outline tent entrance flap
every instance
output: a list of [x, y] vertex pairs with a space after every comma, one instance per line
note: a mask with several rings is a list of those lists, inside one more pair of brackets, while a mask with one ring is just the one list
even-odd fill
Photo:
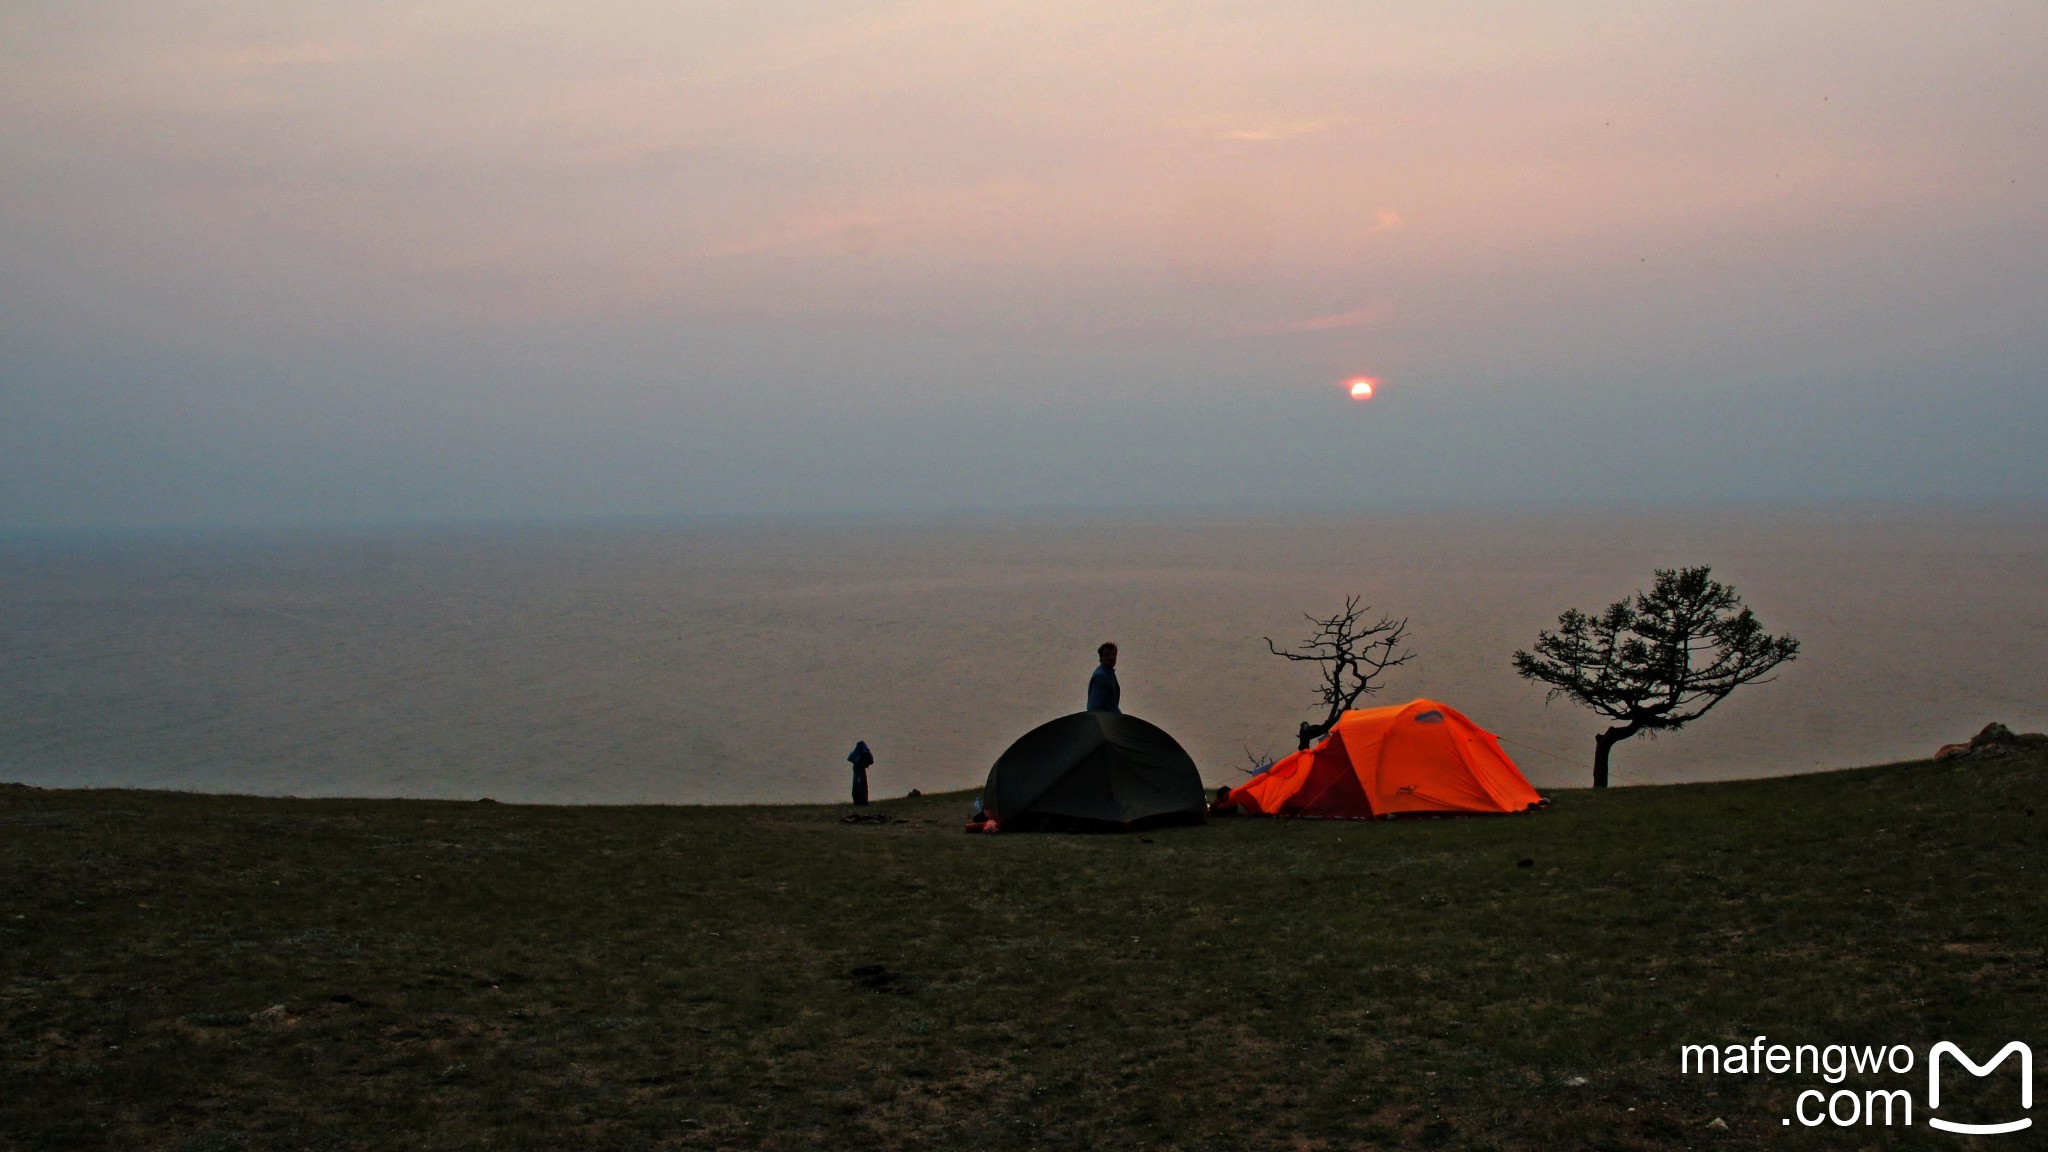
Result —
[[1354, 818], [1373, 818], [1371, 802], [1356, 774], [1348, 769], [1348, 761], [1340, 740], [1327, 742], [1325, 759], [1329, 763], [1320, 771], [1314, 771], [1301, 789], [1287, 801], [1283, 810], [1290, 814], [1344, 813]]
[[1113, 781], [1118, 769], [1108, 747], [1098, 747], [1079, 760], [1074, 769], [1059, 779], [1030, 806], [1032, 811], [1045, 815], [1056, 815], [1082, 819], [1121, 820], [1122, 807]]

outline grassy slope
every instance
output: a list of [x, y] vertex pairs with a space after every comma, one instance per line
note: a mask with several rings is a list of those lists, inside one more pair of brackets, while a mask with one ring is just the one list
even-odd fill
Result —
[[[844, 826], [836, 809], [547, 808], [404, 801], [312, 801], [0, 788], [0, 1147], [1091, 1147], [1280, 1148], [1390, 1144], [1477, 1148], [1730, 1146], [1831, 1141], [1779, 1126], [1794, 1090], [1785, 1080], [1678, 1078], [1680, 1041], [1784, 1040], [1986, 1044], [2030, 1036], [2044, 1005], [2043, 764], [2020, 760], [1973, 766], [1910, 765], [1760, 782], [1559, 794], [1553, 811], [1532, 817], [1371, 825], [1230, 821], [1139, 836], [963, 836], [959, 796], [887, 803], [889, 827]], [[849, 972], [871, 964], [898, 975], [873, 987]], [[1920, 1125], [1913, 1140], [1956, 1148]]]

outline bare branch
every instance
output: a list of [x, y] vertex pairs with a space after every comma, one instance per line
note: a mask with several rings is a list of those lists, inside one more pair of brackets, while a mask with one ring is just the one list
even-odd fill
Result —
[[1365, 622], [1371, 610], [1358, 595], [1347, 595], [1342, 611], [1326, 618], [1303, 614], [1313, 628], [1309, 638], [1291, 650], [1283, 650], [1269, 637], [1264, 638], [1270, 653], [1293, 662], [1319, 664], [1321, 675], [1318, 696], [1325, 715], [1321, 724], [1302, 723], [1297, 735], [1302, 750], [1327, 733], [1345, 711], [1350, 710], [1361, 697], [1376, 693], [1381, 675], [1412, 660], [1416, 653], [1403, 647], [1408, 620], [1383, 616], [1371, 624]]

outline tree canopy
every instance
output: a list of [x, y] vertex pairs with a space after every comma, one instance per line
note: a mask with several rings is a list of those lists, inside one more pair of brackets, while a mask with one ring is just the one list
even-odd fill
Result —
[[1596, 737], [1595, 787], [1607, 787], [1611, 745], [1640, 731], [1672, 731], [1698, 719], [1742, 685], [1768, 681], [1774, 669], [1798, 656], [1799, 643], [1794, 637], [1769, 635], [1733, 588], [1712, 580], [1709, 566], [1656, 570], [1653, 588], [1613, 604], [1597, 617], [1570, 608], [1560, 616], [1558, 630], [1541, 632], [1532, 652], [1517, 650], [1512, 659], [1519, 675], [1548, 685], [1550, 699], [1562, 695], [1618, 723]]

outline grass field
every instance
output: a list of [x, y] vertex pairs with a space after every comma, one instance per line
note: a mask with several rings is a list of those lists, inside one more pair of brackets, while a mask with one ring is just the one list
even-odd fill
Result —
[[[1772, 1042], [1962, 1044], [1981, 1059], [2010, 1038], [2038, 1042], [2048, 996], [2048, 897], [2043, 890], [2048, 764], [2022, 757], [1987, 764], [1894, 766], [1771, 781], [1556, 794], [1550, 812], [1523, 817], [1363, 825], [1244, 820], [1125, 836], [963, 835], [964, 796], [881, 803], [887, 826], [844, 825], [845, 808], [567, 808], [410, 801], [321, 801], [0, 788], [0, 1148], [248, 1148], [1534, 1148], [1971, 1146], [1927, 1127], [1812, 1129], [1780, 1124], [1812, 1077], [1679, 1076], [1680, 1043]], [[2011, 1064], [1990, 1103], [1948, 1086], [1942, 1116], [2013, 1111]], [[1924, 1070], [1891, 1086], [1924, 1090]]]

